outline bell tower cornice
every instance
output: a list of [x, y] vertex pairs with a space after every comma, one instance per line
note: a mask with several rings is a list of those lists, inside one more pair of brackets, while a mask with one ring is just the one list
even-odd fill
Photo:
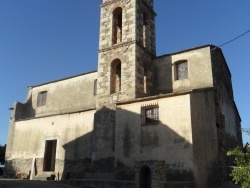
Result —
[[[109, 0], [107, 1], [106, 1], [100, 5], [100, 8], [104, 8], [112, 4], [119, 3], [117, 2], [121, 2], [125, 4], [131, 3], [129, 2], [132, 0]], [[158, 15], [154, 12], [153, 7], [153, 3], [150, 4], [144, 0], [137, 0], [144, 5], [148, 10], [149, 11], [155, 16]]]
[[129, 45], [135, 44], [141, 47], [141, 49], [143, 49], [145, 53], [146, 53], [153, 57], [154, 59], [155, 55], [153, 54], [148, 50], [141, 45], [142, 44], [135, 40], [132, 41], [120, 43], [116, 45], [113, 45], [113, 46], [101, 49], [98, 50], [98, 53], [106, 52], [107, 51], [114, 50], [120, 48], [125, 48], [124, 52], [131, 46]]

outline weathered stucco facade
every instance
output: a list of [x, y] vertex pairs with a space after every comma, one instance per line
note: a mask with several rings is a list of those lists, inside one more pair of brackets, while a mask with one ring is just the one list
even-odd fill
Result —
[[73, 184], [79, 184], [85, 187], [99, 188], [104, 187], [148, 187], [161, 188], [174, 186], [208, 188], [226, 179], [227, 175], [223, 169], [232, 164], [225, 154], [228, 150], [238, 145], [242, 146], [240, 119], [234, 100], [231, 79], [231, 75], [221, 50], [217, 47], [212, 45], [206, 45], [156, 57], [155, 40], [155, 13], [153, 9], [153, 0], [103, 0], [101, 7], [101, 12], [98, 71], [88, 73], [29, 87], [27, 98], [24, 103], [16, 102], [11, 110], [9, 133], [6, 156], [6, 173], [18, 177], [28, 177], [32, 179], [51, 179], [66, 180]]

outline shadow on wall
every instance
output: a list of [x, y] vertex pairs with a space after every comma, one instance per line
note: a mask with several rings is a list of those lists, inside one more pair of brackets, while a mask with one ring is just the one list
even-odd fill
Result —
[[[116, 114], [116, 125], [115, 129], [116, 136], [115, 140], [116, 146], [116, 154], [115, 167], [116, 177], [120, 180], [132, 180], [139, 176], [135, 174], [141, 171], [137, 168], [149, 167], [153, 174], [153, 171], [161, 171], [153, 167], [156, 161], [165, 161], [165, 180], [170, 181], [194, 181], [194, 174], [190, 159], [192, 154], [192, 144], [173, 130], [167, 125], [159, 121], [157, 123], [151, 120], [149, 124], [143, 124], [146, 115], [136, 113], [117, 107]], [[141, 108], [138, 104], [136, 108]], [[142, 113], [146, 113], [142, 108]], [[161, 113], [160, 108], [158, 113]], [[134, 166], [138, 163], [137, 167]]]
[[[161, 172], [156, 168], [149, 165], [156, 161], [165, 161], [165, 170], [164, 181], [194, 181], [194, 170], [192, 166], [194, 161], [192, 154], [193, 146], [185, 139], [166, 125], [160, 122], [154, 125], [141, 126], [141, 115], [133, 112], [117, 108], [115, 111], [105, 107], [96, 112], [94, 130], [64, 145], [65, 157], [62, 179], [92, 179], [134, 181], [139, 181], [135, 179], [140, 176], [136, 173], [140, 173], [140, 169], [147, 167], [153, 173], [159, 174], [156, 176], [161, 176]], [[211, 184], [217, 180], [217, 160], [205, 165], [209, 179], [205, 180]]]
[[15, 114], [15, 120], [20, 120], [24, 119], [33, 118], [36, 116], [36, 112], [34, 108], [33, 109], [32, 99], [32, 95], [31, 95], [28, 100], [24, 103], [17, 102], [14, 104]]
[[[114, 164], [115, 158], [114, 154], [115, 148], [115, 111], [109, 108], [103, 107], [95, 113], [94, 118], [94, 124], [93, 131], [78, 138], [62, 146], [64, 147], [65, 153], [65, 160], [63, 172], [63, 179], [76, 178], [86, 178], [97, 179], [102, 178], [102, 174], [108, 174], [108, 176], [114, 172]], [[99, 173], [104, 172], [106, 173]]]
[[156, 63], [154, 63], [154, 72], [155, 74], [153, 76], [153, 85], [152, 94], [155, 95], [166, 93], [172, 93], [173, 91], [173, 78], [172, 69], [173, 71], [172, 64], [172, 60], [171, 56], [165, 56], [155, 59]]
[[[193, 145], [178, 133], [174, 131], [167, 125], [160, 122], [156, 124], [142, 126], [142, 118], [141, 114], [135, 113], [124, 109], [118, 108], [114, 110], [105, 107], [95, 112], [94, 130], [83, 135], [67, 143], [62, 145], [65, 152], [65, 159], [56, 159], [55, 156], [59, 156], [51, 152], [48, 156], [51, 160], [54, 156], [54, 162], [50, 162], [48, 167], [46, 163], [47, 159], [43, 158], [39, 159], [36, 164], [36, 174], [43, 174], [46, 165], [49, 171], [54, 163], [54, 171], [58, 177], [63, 180], [68, 179], [119, 180], [139, 182], [138, 178], [142, 168], [147, 168], [153, 174], [152, 177], [164, 177], [162, 181], [194, 181], [196, 175], [192, 165], [195, 160], [192, 155]], [[9, 170], [15, 174], [20, 173], [27, 173], [30, 169], [32, 163], [32, 159], [26, 159], [21, 158], [8, 161]], [[206, 171], [214, 178], [214, 164], [206, 164]], [[165, 172], [157, 168], [157, 161], [164, 161], [165, 167]], [[74, 126], [67, 128], [67, 134], [73, 134], [76, 130]], [[49, 148], [55, 147], [53, 140], [49, 140], [48, 144]], [[214, 181], [211, 177], [210, 183]], [[25, 141], [29, 141], [28, 136]], [[152, 182], [157, 181], [152, 178]], [[42, 135], [45, 137], [48, 135]]]
[[[32, 96], [30, 95], [28, 100], [24, 103], [16, 102], [14, 103], [12, 108], [10, 108], [11, 112], [11, 114], [9, 124], [8, 142], [7, 145], [5, 159], [5, 173], [9, 175], [11, 177], [17, 177], [19, 173], [20, 174], [25, 174], [26, 177], [27, 175], [27, 169], [28, 167], [29, 170], [32, 163], [32, 159], [14, 159], [12, 157], [13, 147], [15, 135], [15, 122], [21, 120], [30, 119], [28, 118], [33, 118], [37, 115], [36, 114], [35, 110], [32, 105]], [[20, 163], [19, 164], [19, 160], [21, 161], [25, 161], [26, 162]], [[27, 135], [31, 134], [28, 131]], [[27, 163], [29, 166], [27, 167]]]
[[63, 164], [62, 179], [63, 180], [64, 180], [72, 178], [77, 179], [83, 179], [86, 172], [90, 172], [92, 169], [91, 148], [92, 132], [89, 133], [83, 136], [76, 139], [64, 145], [63, 146], [63, 147], [65, 151], [65, 159], [61, 162], [65, 163]]

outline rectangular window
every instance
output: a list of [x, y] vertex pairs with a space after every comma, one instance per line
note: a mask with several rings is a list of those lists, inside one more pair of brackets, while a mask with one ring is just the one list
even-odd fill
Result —
[[188, 66], [187, 61], [183, 61], [183, 62], [176, 63], [176, 80], [180, 80], [187, 79], [188, 77]]
[[37, 106], [40, 107], [38, 106], [42, 106], [46, 105], [47, 93], [47, 91], [43, 91], [38, 93], [37, 102]]
[[150, 106], [142, 107], [141, 111], [142, 119], [142, 124], [143, 126], [150, 125], [154, 125], [159, 123], [159, 108], [158, 104], [157, 106], [153, 105], [155, 106]]
[[97, 79], [95, 79], [94, 82], [94, 93], [93, 91], [94, 97], [97, 93]]

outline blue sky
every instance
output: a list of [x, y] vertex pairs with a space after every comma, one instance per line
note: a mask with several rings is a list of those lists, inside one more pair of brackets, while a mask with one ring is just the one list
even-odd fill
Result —
[[[27, 92], [27, 86], [33, 85], [90, 71], [97, 69], [97, 58], [99, 26], [99, 6], [102, 0], [0, 0], [0, 83], [1, 87], [0, 98], [0, 144], [5, 144], [7, 140], [8, 128], [8, 124], [10, 113], [8, 109], [16, 101], [24, 102]], [[157, 55], [162, 55], [206, 44], [213, 44], [218, 46], [236, 37], [250, 29], [250, 1], [222, 0], [199, 1], [197, 0], [188, 1], [180, 0], [155, 0], [155, 11], [157, 15], [156, 19]], [[250, 32], [242, 37], [222, 47], [223, 52], [231, 71], [235, 100], [242, 119], [242, 127], [246, 128], [250, 128], [250, 118], [249, 113], [250, 102], [249, 97], [250, 89], [249, 85], [250, 81]], [[244, 142], [250, 141], [250, 137], [244, 136]]]

